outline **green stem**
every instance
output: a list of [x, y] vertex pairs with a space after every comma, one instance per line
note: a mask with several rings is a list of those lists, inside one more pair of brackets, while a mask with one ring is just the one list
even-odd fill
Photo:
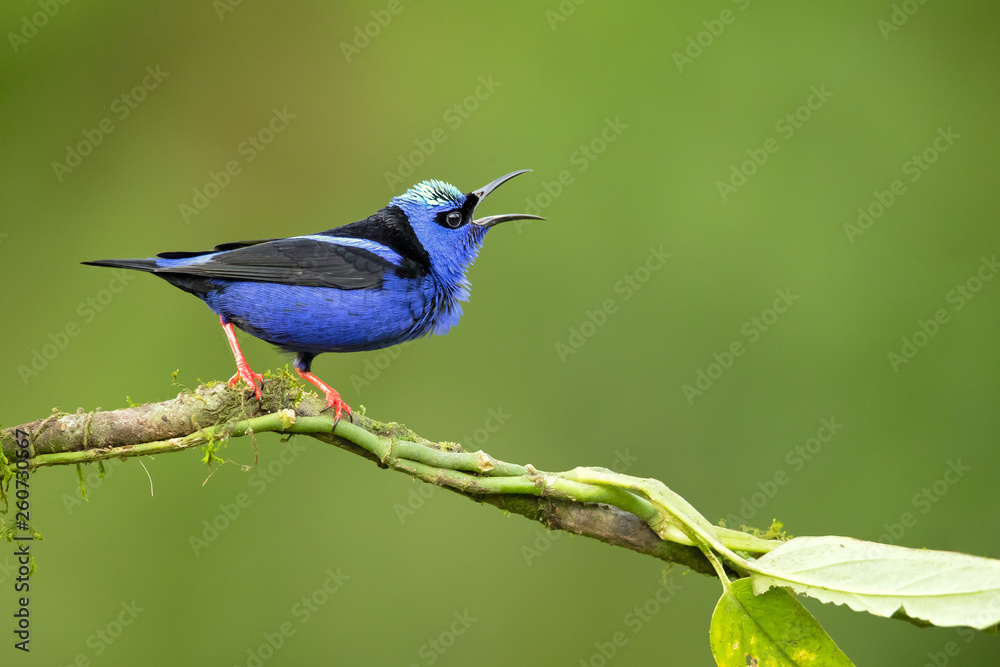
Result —
[[731, 583], [725, 571], [725, 569], [713, 551], [704, 545], [699, 545], [701, 550], [714, 569], [726, 593], [731, 593]]
[[636, 478], [601, 469], [587, 468], [578, 468], [564, 474], [580, 481], [632, 490], [645, 495], [658, 512], [648, 520], [651, 526], [662, 538], [680, 542], [676, 537], [678, 529], [690, 539], [692, 544], [701, 547], [708, 546], [725, 555], [735, 564], [745, 569], [754, 569], [749, 561], [734, 553], [734, 549], [759, 553], [766, 553], [783, 543], [775, 540], [764, 540], [748, 534], [712, 525], [689, 503], [658, 480]]
[[714, 528], [720, 541], [730, 549], [740, 551], [744, 551], [762, 554], [767, 553], [784, 543], [782, 540], [768, 540], [743, 532], [717, 526]]

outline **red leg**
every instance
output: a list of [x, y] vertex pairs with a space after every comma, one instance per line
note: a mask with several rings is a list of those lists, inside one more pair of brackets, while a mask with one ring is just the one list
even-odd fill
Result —
[[258, 400], [262, 400], [262, 394], [256, 383], [263, 380], [263, 376], [251, 370], [239, 346], [232, 323], [226, 322], [224, 318], [220, 315], [220, 322], [225, 332], [235, 358], [237, 369], [237, 373], [229, 380], [228, 384], [232, 387], [236, 385], [241, 379], [249, 385], [253, 390]]
[[301, 377], [314, 385], [322, 391], [326, 397], [327, 410], [332, 407], [335, 409], [335, 423], [341, 419], [342, 410], [346, 412], [349, 417], [353, 412], [347, 404], [343, 402], [338, 392], [317, 377], [312, 373], [308, 371], [302, 371], [296, 363], [295, 367], [296, 371]]

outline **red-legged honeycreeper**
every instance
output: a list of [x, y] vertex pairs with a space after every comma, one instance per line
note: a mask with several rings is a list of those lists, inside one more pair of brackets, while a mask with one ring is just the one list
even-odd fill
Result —
[[336, 391], [310, 372], [312, 360], [320, 353], [376, 350], [430, 334], [444, 334], [459, 321], [470, 288], [465, 273], [476, 258], [487, 231], [496, 224], [510, 220], [543, 218], [526, 214], [494, 215], [473, 220], [474, 209], [499, 185], [528, 170], [515, 171], [465, 195], [448, 183], [430, 179], [413, 187], [368, 218], [316, 234], [221, 244], [211, 251], [161, 253], [154, 258], [91, 261], [84, 264], [148, 271], [203, 300], [219, 317], [235, 357], [237, 372], [228, 383], [233, 386], [243, 379], [261, 399], [257, 383], [263, 376], [252, 371], [241, 353], [233, 326], [296, 355], [293, 365], [300, 376], [325, 392], [327, 408], [335, 408], [335, 420], [351, 410]]

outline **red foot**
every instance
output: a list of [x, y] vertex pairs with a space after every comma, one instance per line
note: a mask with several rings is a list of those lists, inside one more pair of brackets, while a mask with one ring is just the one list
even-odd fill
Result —
[[296, 371], [301, 377], [314, 385], [322, 391], [326, 397], [326, 405], [328, 410], [331, 407], [335, 409], [335, 423], [341, 419], [342, 410], [346, 412], [349, 417], [352, 413], [352, 410], [341, 398], [338, 392], [310, 372], [301, 370], [296, 367]]
[[233, 325], [220, 316], [220, 322], [225, 332], [235, 358], [237, 368], [237, 372], [228, 382], [229, 386], [234, 387], [241, 379], [249, 385], [253, 390], [258, 401], [262, 400], [262, 394], [256, 383], [263, 380], [263, 376], [251, 370], [237, 342]]

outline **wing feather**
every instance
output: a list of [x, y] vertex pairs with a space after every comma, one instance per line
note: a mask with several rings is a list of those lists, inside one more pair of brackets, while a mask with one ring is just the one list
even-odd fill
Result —
[[380, 287], [385, 274], [400, 268], [391, 262], [365, 249], [305, 238], [288, 238], [261, 242], [218, 253], [209, 259], [186, 265], [178, 265], [155, 269], [156, 274], [182, 274], [201, 277], [345, 289], [363, 289]]
[[185, 251], [166, 252], [158, 254], [157, 257], [165, 259], [182, 259], [199, 257], [219, 252], [232, 250], [248, 246], [270, 242], [277, 239], [261, 239], [246, 241], [225, 243], [217, 245], [212, 251], [195, 251], [191, 252]]

